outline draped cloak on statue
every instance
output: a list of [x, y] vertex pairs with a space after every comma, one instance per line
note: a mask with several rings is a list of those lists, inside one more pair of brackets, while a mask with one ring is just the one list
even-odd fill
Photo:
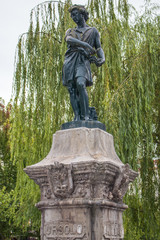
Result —
[[[82, 77], [86, 78], [86, 86], [90, 86], [93, 84], [92, 79], [90, 66], [89, 55], [84, 54], [82, 50], [82, 47], [72, 46], [69, 44], [67, 45], [68, 49], [65, 54], [65, 58], [62, 73], [62, 78], [63, 84], [64, 86], [68, 86], [69, 81], [74, 81], [78, 77]], [[96, 28], [87, 26], [83, 31], [77, 28], [69, 29], [67, 30], [65, 38], [65, 40], [67, 36], [70, 36], [79, 40], [86, 42], [92, 47], [96, 47], [96, 40], [97, 36], [99, 39], [99, 34], [97, 29]]]

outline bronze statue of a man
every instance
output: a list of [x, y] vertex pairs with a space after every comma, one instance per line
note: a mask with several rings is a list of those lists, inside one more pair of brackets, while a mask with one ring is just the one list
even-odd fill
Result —
[[[104, 53], [101, 47], [100, 38], [97, 29], [93, 27], [89, 27], [86, 23], [88, 19], [88, 13], [84, 6], [80, 5], [73, 5], [69, 10], [72, 19], [78, 26], [72, 29], [68, 29], [66, 33], [65, 39], [67, 43], [68, 50], [66, 51], [64, 63], [63, 68], [63, 74], [62, 78], [63, 82], [63, 85], [67, 87], [70, 95], [70, 101], [75, 115], [74, 119], [75, 121], [82, 120], [89, 120], [89, 112], [88, 95], [86, 89], [87, 86], [91, 86], [93, 83], [91, 74], [90, 63], [95, 63], [99, 67], [105, 62], [105, 58]], [[98, 58], [92, 55], [97, 54]]]

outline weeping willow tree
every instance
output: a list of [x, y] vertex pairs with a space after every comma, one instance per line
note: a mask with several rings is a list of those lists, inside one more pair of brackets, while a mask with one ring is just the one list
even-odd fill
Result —
[[[114, 135], [116, 151], [122, 161], [130, 164], [133, 169], [139, 172], [139, 178], [130, 188], [125, 200], [129, 207], [124, 216], [125, 240], [140, 239], [146, 240], [153, 239], [160, 239], [160, 199], [159, 195], [160, 189], [159, 179], [160, 173], [160, 164], [154, 165], [154, 161], [158, 159], [160, 155], [160, 109], [159, 105], [160, 95], [160, 18], [155, 14], [157, 9], [150, 7], [146, 3], [143, 15], [139, 16], [133, 7], [128, 4], [126, 0], [118, 0], [115, 5], [113, 0], [89, 0], [87, 7], [90, 14], [88, 24], [97, 28], [100, 33], [106, 62], [100, 69], [93, 65], [92, 70], [94, 85], [88, 90], [90, 105], [95, 107], [99, 116], [99, 120], [105, 124], [108, 132]], [[34, 205], [40, 198], [39, 188], [32, 182], [22, 170], [27, 166], [36, 163], [44, 158], [50, 150], [52, 135], [55, 131], [60, 129], [61, 124], [74, 118], [70, 104], [68, 91], [62, 85], [61, 77], [64, 54], [66, 50], [66, 44], [64, 40], [66, 30], [75, 26], [68, 13], [68, 8], [72, 4], [69, 0], [64, 3], [55, 1], [41, 3], [32, 10], [30, 17], [30, 24], [28, 32], [20, 36], [17, 47], [13, 88], [13, 104], [12, 108], [10, 142], [12, 159], [17, 167], [17, 180], [14, 192], [14, 202], [12, 209], [15, 224], [22, 227], [22, 231], [34, 230], [38, 231], [40, 224], [40, 214]]]

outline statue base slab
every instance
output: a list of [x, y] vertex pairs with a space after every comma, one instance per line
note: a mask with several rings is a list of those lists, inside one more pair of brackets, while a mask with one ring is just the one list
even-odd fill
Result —
[[106, 131], [106, 128], [104, 124], [98, 121], [93, 120], [85, 121], [81, 120], [79, 121], [73, 121], [62, 124], [61, 128], [62, 130], [66, 129], [77, 128], [83, 127], [90, 128], [98, 128], [102, 130]]
[[86, 128], [80, 127], [57, 131], [53, 136], [53, 143], [50, 151], [46, 158], [34, 165], [26, 167], [24, 170], [40, 187], [41, 191], [41, 201], [36, 205], [41, 211], [42, 220], [41, 223], [41, 240], [47, 240], [51, 239], [58, 240], [97, 240], [101, 239], [112, 240], [122, 240], [124, 235], [123, 231], [122, 214], [127, 207], [123, 202], [123, 197], [127, 191], [129, 183], [133, 182], [137, 175], [135, 171], [131, 170], [128, 164], [123, 164], [116, 154], [114, 147], [112, 135], [98, 128]]

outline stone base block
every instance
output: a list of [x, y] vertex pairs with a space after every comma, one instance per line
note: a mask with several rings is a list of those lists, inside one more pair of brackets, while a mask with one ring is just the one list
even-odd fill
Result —
[[121, 240], [124, 236], [122, 216], [123, 211], [128, 207], [123, 204], [113, 204], [109, 202], [95, 201], [85, 201], [81, 200], [77, 201], [69, 201], [61, 201], [56, 204], [51, 202], [46, 204], [43, 202], [38, 203], [37, 206], [41, 211], [42, 213], [41, 236], [41, 240], [50, 240], [48, 239], [57, 240], [81, 240], [79, 239], [88, 240]]
[[44, 223], [42, 224], [41, 231], [41, 239], [44, 240], [54, 239], [55, 240], [71, 240], [78, 239], [91, 240], [91, 233], [90, 228], [91, 230], [90, 213], [90, 209], [86, 207], [79, 208], [72, 206], [68, 207], [60, 208], [54, 207], [56, 208], [51, 208], [44, 210], [42, 214]]
[[98, 128], [76, 128], [58, 131], [54, 134], [52, 147], [45, 159], [35, 165], [29, 166], [23, 170], [40, 186], [41, 192], [41, 201], [36, 205], [42, 211], [41, 240], [119, 240], [123, 239], [123, 232], [122, 213], [127, 207], [123, 202], [123, 197], [127, 191], [129, 183], [133, 182], [137, 175], [127, 164], [124, 165], [118, 157], [114, 149], [113, 138], [110, 134]]

